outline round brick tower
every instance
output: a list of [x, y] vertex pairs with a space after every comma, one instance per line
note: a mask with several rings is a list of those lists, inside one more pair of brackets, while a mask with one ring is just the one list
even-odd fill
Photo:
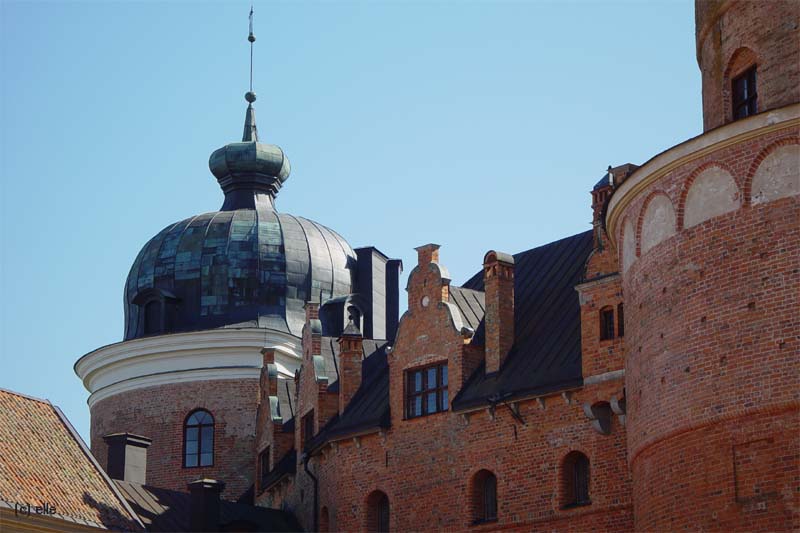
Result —
[[616, 187], [608, 207], [606, 225], [620, 252], [626, 313], [626, 390], [628, 401], [628, 452], [632, 475], [636, 530], [783, 530], [800, 528], [800, 411], [800, 62], [798, 25], [800, 2], [713, 1], [696, 3], [697, 51], [703, 82], [704, 133], [652, 158]]

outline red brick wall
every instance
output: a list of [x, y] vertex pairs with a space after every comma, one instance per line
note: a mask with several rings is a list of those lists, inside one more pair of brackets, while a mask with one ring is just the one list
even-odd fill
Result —
[[[97, 402], [91, 410], [91, 450], [105, 469], [108, 449], [101, 436], [111, 433], [128, 432], [152, 438], [152, 444], [148, 450], [147, 469], [147, 484], [187, 492], [187, 483], [200, 478], [211, 478], [225, 481], [226, 487], [222, 497], [235, 499], [248, 489], [253, 480], [254, 437], [258, 394], [258, 380], [215, 380], [181, 383], [139, 389], [118, 394]], [[213, 414], [215, 421], [214, 465], [210, 467], [183, 468], [183, 426], [186, 416], [196, 408], [204, 408]]]
[[[765, 148], [797, 137], [797, 129], [784, 129], [715, 151], [676, 168], [641, 191], [622, 214], [636, 220], [647, 198], [657, 191], [668, 196], [677, 210], [678, 233], [657, 245], [636, 260], [622, 278], [626, 305], [626, 383], [628, 399], [628, 451], [633, 473], [633, 492], [637, 530], [657, 530], [690, 528], [783, 530], [800, 527], [800, 448], [796, 437], [800, 388], [800, 197], [792, 197], [752, 206], [746, 192], [756, 168], [754, 163]], [[681, 226], [686, 181], [699, 168], [714, 162], [730, 170], [744, 199], [743, 207], [684, 230]]]
[[[451, 400], [457, 393], [461, 380], [457, 377], [466, 346], [440, 299], [448, 292], [437, 267], [423, 261], [432, 259], [434, 254], [424, 254], [409, 283], [409, 309], [400, 324], [397, 341], [389, 358], [392, 425], [387, 431], [344, 440], [329, 446], [311, 460], [309, 467], [319, 480], [319, 508], [327, 508], [331, 530], [363, 530], [367, 526], [367, 497], [378, 489], [389, 496], [392, 531], [444, 529], [457, 530], [537, 529], [630, 531], [632, 527], [631, 484], [626, 462], [625, 429], [615, 417], [608, 437], [595, 432], [581, 405], [622, 394], [622, 381], [608, 382], [573, 392], [569, 404], [558, 393], [544, 399], [544, 407], [534, 399], [519, 402], [519, 413], [525, 424], [515, 421], [507, 407], [498, 407], [493, 415], [486, 407], [466, 414], [449, 411], [404, 421], [403, 396], [404, 370], [436, 361], [449, 361]], [[293, 479], [264, 494], [259, 504], [291, 509], [307, 529], [313, 528], [313, 484], [300, 463]], [[562, 463], [567, 454], [576, 449], [587, 455], [591, 463], [590, 489], [591, 505], [562, 510]], [[473, 527], [471, 480], [482, 468], [491, 471], [497, 478], [498, 522]], [[300, 398], [317, 393], [301, 380]], [[424, 295], [429, 297], [428, 306], [421, 305]]]
[[730, 81], [753, 63], [744, 56], [754, 56], [757, 69], [758, 112], [769, 110], [800, 101], [800, 30], [797, 25], [800, 20], [800, 2], [792, 0], [746, 1], [733, 0], [701, 0], [696, 2], [696, 24], [698, 60], [702, 76], [704, 120], [704, 131], [709, 130], [732, 121]]

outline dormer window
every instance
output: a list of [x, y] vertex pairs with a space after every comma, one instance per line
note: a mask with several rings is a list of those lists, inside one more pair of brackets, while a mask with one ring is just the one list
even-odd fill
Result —
[[166, 332], [171, 329], [173, 321], [177, 308], [177, 298], [171, 293], [164, 290], [153, 288], [147, 288], [138, 293], [131, 302], [140, 308], [140, 322], [139, 327], [142, 335], [154, 335]]
[[757, 114], [756, 68], [757, 67], [753, 66], [732, 80], [733, 107], [733, 117], [735, 121], [752, 115]]

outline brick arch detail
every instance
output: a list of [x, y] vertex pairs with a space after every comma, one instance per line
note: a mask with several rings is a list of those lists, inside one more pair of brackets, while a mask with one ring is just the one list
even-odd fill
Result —
[[744, 184], [742, 188], [743, 192], [743, 200], [742, 205], [749, 207], [752, 205], [752, 182], [758, 169], [763, 161], [774, 151], [783, 146], [796, 145], [800, 144], [800, 137], [788, 136], [779, 139], [771, 143], [759, 152], [752, 162], [748, 170], [744, 180]]
[[732, 90], [731, 83], [734, 78], [750, 67], [755, 65], [758, 69], [758, 59], [759, 55], [751, 48], [747, 46], [741, 46], [734, 51], [731, 55], [724, 70], [722, 82], [723, 110], [726, 123], [733, 121], [732, 97]]
[[707, 170], [716, 167], [728, 173], [733, 179], [737, 187], [741, 201], [741, 206], [744, 206], [743, 195], [743, 186], [741, 178], [739, 180], [729, 165], [720, 161], [711, 161], [702, 164], [695, 168], [685, 179], [680, 194], [676, 211], [676, 233], [684, 230], [684, 222], [686, 202], [689, 192], [696, 179]]
[[[645, 215], [650, 204], [657, 196], [664, 196], [672, 205], [674, 212], [675, 210], [675, 203], [666, 191], [662, 189], [658, 189], [649, 193], [642, 204], [639, 211], [635, 227], [636, 255], [637, 258], [641, 257], [642, 231]], [[677, 212], [676, 214], [676, 233], [677, 231]]]

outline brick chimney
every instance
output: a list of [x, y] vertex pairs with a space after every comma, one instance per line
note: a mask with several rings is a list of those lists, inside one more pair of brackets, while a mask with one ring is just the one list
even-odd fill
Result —
[[224, 482], [211, 479], [201, 479], [188, 483], [190, 494], [190, 499], [189, 522], [191, 531], [202, 532], [213, 532], [220, 531], [219, 523], [220, 521], [220, 495], [225, 486]]
[[141, 436], [128, 433], [107, 434], [103, 439], [108, 447], [107, 465], [106, 472], [113, 479], [142, 484], [146, 484], [147, 449], [152, 443], [151, 439]]
[[362, 377], [363, 337], [359, 330], [351, 320], [339, 339], [340, 352], [339, 359], [339, 403], [338, 411], [341, 415], [361, 385]]
[[486, 307], [485, 312], [485, 336], [486, 370], [487, 374], [496, 372], [500, 369], [514, 342], [514, 259], [511, 255], [501, 252], [489, 251], [484, 258], [484, 278]]

